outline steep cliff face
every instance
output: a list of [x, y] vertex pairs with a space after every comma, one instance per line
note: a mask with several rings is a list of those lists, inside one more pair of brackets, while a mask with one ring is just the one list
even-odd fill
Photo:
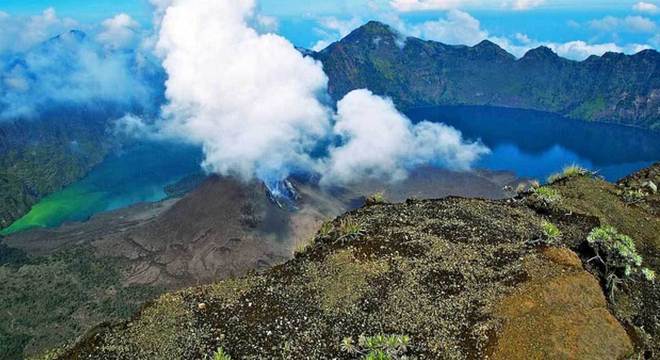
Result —
[[404, 355], [427, 359], [450, 358], [454, 359], [483, 358], [507, 359], [558, 358], [569, 354], [582, 359], [620, 359], [636, 354], [657, 357], [660, 334], [657, 311], [660, 300], [660, 286], [637, 271], [617, 279], [616, 292], [611, 289], [611, 272], [592, 259], [595, 253], [588, 240], [596, 227], [610, 225], [633, 237], [644, 266], [658, 271], [660, 219], [650, 211], [658, 195], [651, 190], [642, 190], [636, 203], [628, 203], [626, 195], [634, 185], [616, 186], [594, 178], [576, 175], [561, 179], [542, 190], [533, 190], [515, 198], [501, 201], [455, 198], [436, 200], [411, 200], [396, 205], [376, 202], [324, 224], [311, 243], [292, 260], [265, 272], [169, 294], [144, 307], [130, 322], [101, 327], [70, 348], [56, 350], [50, 354], [64, 359], [205, 358], [220, 349], [234, 358], [355, 358], [376, 348], [389, 353], [391, 358]]
[[580, 62], [563, 59], [546, 47], [534, 49], [518, 59], [490, 41], [484, 41], [473, 47], [448, 45], [400, 35], [386, 25], [376, 22], [370, 22], [313, 56], [322, 62], [330, 80], [329, 91], [334, 100], [338, 100], [353, 89], [368, 88], [378, 94], [391, 97], [401, 109], [433, 105], [486, 105], [547, 111], [585, 120], [611, 122], [660, 130], [660, 53], [654, 50], [646, 50], [631, 56], [606, 52], [602, 57], [592, 56]]

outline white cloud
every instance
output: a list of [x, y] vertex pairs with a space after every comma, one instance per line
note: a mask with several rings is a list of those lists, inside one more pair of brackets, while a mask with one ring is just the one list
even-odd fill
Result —
[[544, 0], [513, 0], [510, 5], [512, 9], [517, 10], [528, 10], [537, 7], [541, 5], [546, 1]]
[[0, 53], [13, 52], [22, 52], [36, 45], [64, 32], [78, 25], [74, 20], [67, 18], [59, 18], [54, 8], [48, 8], [39, 15], [24, 17], [10, 16], [9, 14], [0, 12]]
[[659, 12], [659, 10], [658, 6], [652, 3], [644, 2], [639, 2], [634, 5], [633, 6], [633, 10], [646, 13], [654, 14]]
[[325, 164], [323, 181], [327, 183], [349, 183], [357, 179], [371, 178], [389, 181], [403, 180], [407, 175], [408, 170], [420, 165], [433, 163], [463, 170], [480, 156], [488, 152], [485, 147], [477, 143], [467, 144], [463, 142], [460, 132], [450, 127], [440, 124], [425, 122], [413, 125], [410, 120], [398, 112], [391, 100], [375, 96], [369, 90], [357, 90], [348, 94], [339, 102], [334, 131], [344, 140], [343, 144], [330, 150], [330, 155]]
[[[445, 126], [426, 123], [415, 127], [396, 110], [390, 101], [379, 98], [364, 90], [353, 91], [338, 103], [339, 111], [336, 116], [317, 99], [327, 93], [327, 78], [320, 63], [302, 55], [285, 39], [275, 34], [261, 34], [250, 27], [255, 14], [253, 1], [215, 0], [175, 0], [163, 18], [158, 45], [168, 77], [166, 95], [169, 103], [165, 107], [162, 128], [168, 133], [202, 145], [205, 153], [204, 165], [209, 171], [226, 175], [236, 175], [245, 179], [258, 178], [269, 184], [282, 180], [297, 170], [314, 170], [323, 175], [325, 183], [351, 180], [360, 176], [381, 175], [395, 180], [405, 176], [408, 167], [426, 162], [442, 164], [456, 168], [465, 168], [486, 149], [479, 145], [463, 143], [459, 133]], [[131, 119], [125, 124], [128, 128], [140, 130], [140, 125]], [[311, 154], [328, 150], [328, 157], [316, 158]], [[365, 144], [377, 145], [378, 152], [373, 148], [364, 151]], [[339, 137], [342, 142], [328, 148]], [[359, 157], [364, 165], [354, 164]], [[345, 169], [355, 170], [351, 175]]]
[[276, 32], [279, 27], [279, 22], [277, 18], [260, 14], [255, 15], [256, 21], [256, 26], [260, 31], [265, 32]]
[[404, 12], [440, 10], [448, 10], [473, 6], [478, 7], [491, 6], [495, 8], [506, 8], [516, 10], [528, 10], [539, 6], [545, 3], [545, 0], [506, 0], [496, 1], [474, 0], [390, 0], [390, 5], [395, 11]]
[[362, 19], [355, 17], [348, 19], [341, 19], [334, 17], [325, 17], [320, 19], [319, 19], [316, 31], [322, 36], [322, 39], [318, 40], [312, 48], [314, 51], [318, 51], [322, 50], [332, 43], [348, 35], [353, 30], [363, 24]]
[[580, 40], [570, 41], [562, 43], [552, 42], [547, 42], [530, 39], [526, 34], [517, 34], [514, 41], [508, 38], [502, 37], [491, 37], [490, 40], [496, 43], [517, 57], [522, 57], [527, 51], [540, 46], [545, 46], [551, 49], [560, 56], [574, 60], [583, 60], [592, 55], [596, 55], [600, 56], [607, 52], [616, 52], [629, 54], [633, 54], [650, 47], [649, 45], [636, 43], [623, 45], [618, 45], [614, 43], [590, 43]]
[[429, 21], [418, 25], [406, 26], [402, 30], [409, 35], [424, 38], [424, 39], [438, 41], [449, 44], [462, 44], [473, 45], [487, 38], [489, 34], [482, 29], [479, 21], [468, 13], [458, 10], [451, 10], [446, 13], [446, 17], [433, 21]]
[[140, 25], [128, 15], [124, 13], [121, 13], [109, 19], [104, 20], [102, 23], [102, 31], [97, 36], [98, 41], [111, 49], [119, 49], [133, 47], [138, 40], [137, 35]]
[[112, 105], [115, 109], [128, 108], [137, 112], [147, 109], [156, 110], [155, 98], [159, 88], [148, 82], [146, 72], [156, 71], [151, 64], [136, 65], [136, 58], [129, 54], [109, 52], [92, 37], [86, 36], [81, 32], [71, 30], [79, 27], [74, 20], [58, 17], [54, 9], [49, 8], [39, 15], [29, 17], [13, 16], [0, 13], [0, 120], [22, 117], [38, 117], [44, 111], [62, 106], [77, 106], [83, 108], [91, 104], [90, 110], [103, 109], [105, 105]]
[[650, 44], [651, 44], [657, 48], [660, 48], [660, 34], [656, 34], [649, 40]]
[[454, 9], [459, 7], [465, 4], [465, 0], [391, 0], [390, 3], [391, 7], [398, 11], [405, 12], [415, 11], [438, 10], [445, 10]]
[[546, 45], [561, 56], [571, 59], [582, 60], [592, 55], [596, 55], [600, 56], [607, 52], [622, 52], [632, 53], [640, 51], [644, 48], [642, 45], [633, 44], [624, 48], [612, 43], [589, 44], [583, 41], [572, 41], [564, 43], [547, 43]]
[[272, 34], [260, 35], [246, 23], [253, 15], [254, 1], [215, 1], [189, 0], [174, 1], [163, 19], [158, 46], [165, 56], [163, 64], [168, 74], [167, 95], [169, 102], [165, 110], [171, 121], [171, 131], [180, 132], [203, 146], [206, 154], [205, 166], [210, 171], [222, 174], [233, 174], [246, 179], [254, 177], [279, 179], [295, 167], [309, 167], [312, 161], [309, 155], [319, 138], [325, 135], [329, 126], [327, 111], [315, 97], [325, 90], [327, 79], [319, 63], [304, 57], [284, 38]]
[[619, 18], [611, 16], [607, 16], [603, 18], [590, 21], [589, 26], [593, 29], [603, 32], [617, 32], [622, 31], [644, 33], [654, 32], [656, 29], [656, 25], [654, 21], [648, 18], [640, 16], [628, 16], [624, 18]]

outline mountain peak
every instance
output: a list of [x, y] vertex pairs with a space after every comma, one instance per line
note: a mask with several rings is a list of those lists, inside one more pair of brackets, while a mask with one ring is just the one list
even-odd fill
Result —
[[540, 46], [530, 50], [526, 52], [522, 59], [523, 60], [539, 60], [543, 61], [548, 60], [556, 60], [561, 59], [553, 50], [546, 46]]
[[364, 25], [357, 29], [362, 29], [371, 32], [390, 33], [394, 33], [393, 29], [388, 25], [379, 21], [371, 20]]
[[501, 50], [502, 48], [498, 45], [490, 40], [484, 39], [473, 47], [473, 48], [478, 49], [490, 49]]
[[484, 40], [479, 43], [471, 48], [479, 57], [485, 60], [514, 60], [515, 57], [495, 43], [489, 40]]
[[85, 32], [79, 30], [73, 29], [71, 30], [63, 33], [53, 37], [48, 41], [58, 41], [65, 40], [80, 41], [84, 40], [87, 36]]
[[379, 37], [392, 38], [398, 36], [397, 32], [393, 28], [386, 24], [376, 21], [370, 21], [362, 26], [352, 31], [346, 38], [346, 39], [350, 40], [362, 38], [372, 38]]

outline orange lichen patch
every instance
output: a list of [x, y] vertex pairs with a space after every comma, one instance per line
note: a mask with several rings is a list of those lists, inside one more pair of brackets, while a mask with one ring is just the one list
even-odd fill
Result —
[[[622, 359], [633, 350], [631, 341], [621, 324], [608, 311], [606, 300], [597, 280], [593, 276], [582, 269], [576, 256], [567, 250], [557, 249], [547, 249], [543, 254], [550, 261], [539, 259], [527, 263], [532, 276], [530, 281], [497, 305], [496, 315], [504, 324], [489, 352], [492, 359]], [[568, 266], [572, 270], [556, 271], [556, 264]]]
[[578, 256], [572, 251], [566, 248], [548, 247], [543, 250], [543, 254], [546, 258], [555, 263], [561, 265], [578, 269], [582, 268], [582, 263]]

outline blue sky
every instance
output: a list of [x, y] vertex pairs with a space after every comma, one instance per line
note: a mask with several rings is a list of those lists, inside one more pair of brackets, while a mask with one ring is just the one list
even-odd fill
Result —
[[[562, 55], [578, 59], [590, 53], [617, 50], [632, 53], [644, 47], [660, 48], [660, 0], [644, 0], [645, 7], [639, 7], [639, 1], [615, 0], [596, 1], [592, 0], [573, 1], [563, 0], [336, 0], [315, 1], [305, 0], [260, 0], [259, 5], [261, 12], [277, 19], [277, 31], [299, 46], [320, 48], [344, 35], [347, 30], [372, 19], [398, 23], [398, 29], [411, 35], [451, 43], [464, 43], [471, 45], [481, 38], [489, 38], [519, 56], [529, 48], [539, 45], [549, 45]], [[40, 14], [46, 8], [53, 7], [59, 16], [72, 18], [83, 24], [94, 24], [120, 13], [126, 13], [147, 28], [151, 25], [151, 8], [147, 0], [0, 0], [0, 10], [13, 16], [28, 16]], [[396, 2], [414, 4], [408, 9], [394, 8]], [[424, 22], [432, 25], [423, 27]]]

